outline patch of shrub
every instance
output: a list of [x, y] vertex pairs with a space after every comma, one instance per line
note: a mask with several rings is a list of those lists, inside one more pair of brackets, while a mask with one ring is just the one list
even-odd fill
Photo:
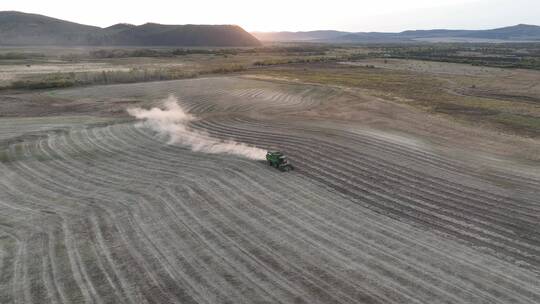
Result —
[[207, 70], [197, 71], [186, 71], [178, 69], [132, 69], [128, 71], [111, 71], [91, 72], [69, 73], [58, 73], [53, 75], [41, 76], [38, 78], [21, 80], [12, 82], [9, 88], [16, 89], [40, 89], [63, 88], [84, 85], [97, 85], [123, 83], [129, 83], [159, 81], [172, 80], [194, 78], [202, 74], [223, 74], [244, 71], [246, 67], [236, 64], [231, 65], [217, 66]]
[[0, 60], [16, 60], [29, 59], [45, 57], [45, 55], [37, 53], [21, 53], [13, 52], [10, 52], [6, 53], [0, 54]]
[[435, 45], [389, 46], [381, 47], [380, 53], [374, 54], [375, 57], [386, 56], [393, 58], [406, 59], [469, 64], [475, 66], [483, 66], [503, 68], [511, 68], [540, 69], [540, 45], [536, 44], [524, 44], [520, 45], [506, 44], [439, 44]]
[[242, 65], [232, 64], [234, 65], [229, 65], [212, 68], [212, 69], [199, 72], [202, 74], [224, 74], [238, 72], [246, 70], [246, 67]]
[[45, 79], [43, 80], [35, 80], [37, 81], [29, 80], [25, 80], [15, 81], [11, 84], [10, 88], [17, 89], [31, 89], [29, 90], [38, 89], [63, 88], [75, 86], [77, 83], [76, 81], [68, 79]]
[[90, 56], [93, 58], [97, 58], [101, 59], [106, 58], [118, 58], [141, 57], [172, 57], [173, 55], [171, 51], [169, 50], [142, 49], [141, 49], [102, 49], [90, 52]]
[[253, 63], [254, 66], [267, 66], [287, 64], [313, 63], [330, 62], [338, 61], [343, 59], [342, 58], [334, 57], [303, 57], [299, 58], [270, 59], [259, 61]]

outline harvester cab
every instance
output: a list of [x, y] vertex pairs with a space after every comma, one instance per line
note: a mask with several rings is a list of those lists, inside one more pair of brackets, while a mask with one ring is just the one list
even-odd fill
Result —
[[294, 169], [292, 165], [290, 163], [287, 158], [282, 152], [276, 151], [268, 151], [266, 155], [266, 159], [268, 163], [268, 165], [272, 166], [281, 171], [289, 171]]

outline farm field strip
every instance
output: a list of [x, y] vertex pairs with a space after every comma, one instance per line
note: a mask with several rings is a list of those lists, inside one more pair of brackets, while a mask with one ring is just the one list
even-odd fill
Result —
[[[389, 160], [393, 160], [395, 155], [398, 158], [405, 158], [409, 161], [414, 161], [414, 166], [419, 166], [432, 165], [440, 171], [442, 169], [449, 171], [455, 175], [468, 170], [467, 175], [481, 177], [488, 173], [479, 174], [471, 170], [471, 165], [463, 162], [457, 159], [448, 158], [429, 151], [429, 147], [419, 147], [415, 145], [407, 145], [399, 142], [387, 140], [372, 132], [360, 130], [347, 130], [324, 128], [316, 127], [312, 122], [309, 126], [303, 125], [295, 126], [290, 123], [284, 123], [280, 121], [271, 121], [272, 127], [282, 130], [293, 130], [299, 132], [307, 131], [307, 133], [322, 132], [328, 135], [332, 136], [337, 133], [341, 136], [346, 136], [350, 143], [354, 143], [362, 145], [363, 151], [368, 151], [373, 147], [379, 148], [376, 153], [381, 153], [384, 149], [384, 153], [392, 156]], [[540, 186], [540, 172], [536, 175], [527, 174], [527, 172], [516, 172], [500, 171], [497, 176], [514, 181], [517, 185], [528, 185], [536, 189]], [[268, 123], [254, 120], [244, 116], [228, 118], [231, 124], [242, 124], [244, 128], [252, 128], [260, 132], [267, 127]], [[501, 189], [491, 188], [496, 191]]]
[[[174, 93], [191, 112], [202, 115], [190, 127], [223, 139], [233, 139], [266, 149], [284, 149], [298, 169], [284, 174], [260, 162], [224, 154], [198, 153], [178, 144], [169, 144], [152, 130], [124, 120], [103, 125], [83, 121], [79, 124], [54, 126], [61, 131], [35, 137], [23, 137], [44, 127], [38, 118], [26, 131], [0, 127], [0, 137], [5, 139], [0, 166], [0, 303], [507, 303], [539, 303], [540, 241], [537, 237], [540, 206], [527, 195], [492, 184], [447, 157], [369, 134], [318, 128], [298, 120], [289, 127], [271, 119], [278, 113], [313, 107], [329, 94], [321, 88], [287, 86], [248, 80], [211, 78], [159, 83], [83, 88], [79, 92], [83, 98], [142, 98], [147, 106], [158, 105], [157, 99]], [[64, 98], [76, 98], [78, 90], [55, 91]], [[533, 188], [538, 180], [524, 179]], [[9, 140], [21, 136], [22, 140]]]
[[[534, 236], [535, 226], [539, 214], [530, 217], [531, 209], [512, 217], [507, 216], [510, 211], [500, 204], [494, 205], [488, 200], [480, 201], [466, 197], [446, 189], [447, 195], [441, 195], [446, 191], [443, 183], [432, 185], [433, 181], [413, 180], [408, 184], [404, 184], [403, 180], [407, 180], [406, 174], [415, 178], [415, 174], [405, 173], [399, 175], [385, 170], [382, 163], [363, 169], [358, 166], [373, 164], [373, 160], [363, 159], [361, 155], [352, 155], [350, 159], [346, 158], [346, 153], [339, 153], [332, 150], [324, 151], [324, 144], [320, 141], [310, 146], [308, 141], [297, 143], [290, 139], [268, 135], [260, 136], [253, 139], [239, 134], [239, 139], [245, 142], [273, 145], [278, 144], [285, 144], [290, 155], [301, 164], [299, 171], [304, 170], [314, 178], [325, 177], [321, 181], [355, 198], [365, 196], [376, 196], [368, 206], [385, 213], [389, 212], [398, 217], [402, 216], [433, 228], [437, 227], [446, 233], [456, 235], [468, 241], [476, 242], [485, 246], [495, 246], [498, 252], [506, 250], [509, 256], [516, 257], [537, 265], [538, 260], [529, 258], [529, 254], [537, 257], [538, 243]], [[309, 160], [326, 158], [325, 162], [313, 166]], [[524, 237], [513, 234], [516, 229], [523, 231]], [[341, 155], [339, 160], [332, 159], [332, 155]], [[426, 192], [423, 188], [432, 188], [432, 192]], [[204, 130], [213, 130], [207, 125]], [[503, 247], [504, 242], [512, 245]], [[474, 229], [478, 235], [473, 234]]]

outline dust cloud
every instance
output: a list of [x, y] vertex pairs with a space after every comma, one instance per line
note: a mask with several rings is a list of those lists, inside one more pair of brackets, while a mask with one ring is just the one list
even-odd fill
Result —
[[143, 120], [139, 126], [148, 127], [154, 130], [159, 134], [168, 137], [170, 144], [181, 144], [189, 147], [194, 151], [199, 152], [216, 154], [221, 153], [231, 154], [245, 157], [250, 159], [259, 160], [265, 159], [266, 151], [255, 147], [250, 146], [230, 140], [221, 140], [213, 137], [203, 132], [194, 130], [188, 126], [189, 122], [197, 120], [197, 117], [188, 113], [181, 107], [177, 98], [173, 96], [170, 96], [164, 101], [163, 108], [154, 107], [150, 109], [136, 108], [128, 108], [127, 112], [138, 119]]

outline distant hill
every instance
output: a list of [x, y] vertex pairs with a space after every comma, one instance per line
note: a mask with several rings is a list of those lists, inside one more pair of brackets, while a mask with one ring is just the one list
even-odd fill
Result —
[[514, 26], [501, 28], [492, 30], [478, 31], [469, 31], [464, 33], [464, 37], [472, 37], [488, 39], [518, 40], [540, 40], [540, 26], [522, 24]]
[[123, 23], [119, 23], [105, 28], [101, 30], [108, 32], [109, 33], [117, 33], [126, 30], [134, 28], [138, 27], [137, 26], [132, 24]]
[[70, 22], [41, 15], [10, 11], [0, 11], [0, 45], [68, 45], [119, 46], [123, 45], [144, 46], [217, 46], [221, 47], [230, 46], [238, 47], [243, 46], [259, 46], [260, 42], [253, 36], [238, 26], [234, 25], [165, 25], [153, 23], [149, 23], [138, 26], [129, 24], [118, 24], [105, 28], [91, 26]]
[[520, 25], [489, 30], [447, 30], [443, 29], [427, 30], [418, 30], [406, 31], [398, 33], [363, 32], [316, 31], [308, 32], [282, 32], [264, 33], [258, 32], [253, 34], [262, 41], [281, 41], [285, 42], [298, 41], [345, 43], [373, 43], [396, 42], [433, 41], [465, 41], [473, 42], [477, 41], [486, 42], [540, 41], [540, 26], [520, 24]]
[[301, 41], [324, 40], [330, 40], [335, 39], [344, 35], [349, 34], [348, 32], [328, 30], [323, 30], [319, 31], [297, 32], [252, 32], [251, 34], [261, 41], [280, 41], [284, 42], [289, 41]]

